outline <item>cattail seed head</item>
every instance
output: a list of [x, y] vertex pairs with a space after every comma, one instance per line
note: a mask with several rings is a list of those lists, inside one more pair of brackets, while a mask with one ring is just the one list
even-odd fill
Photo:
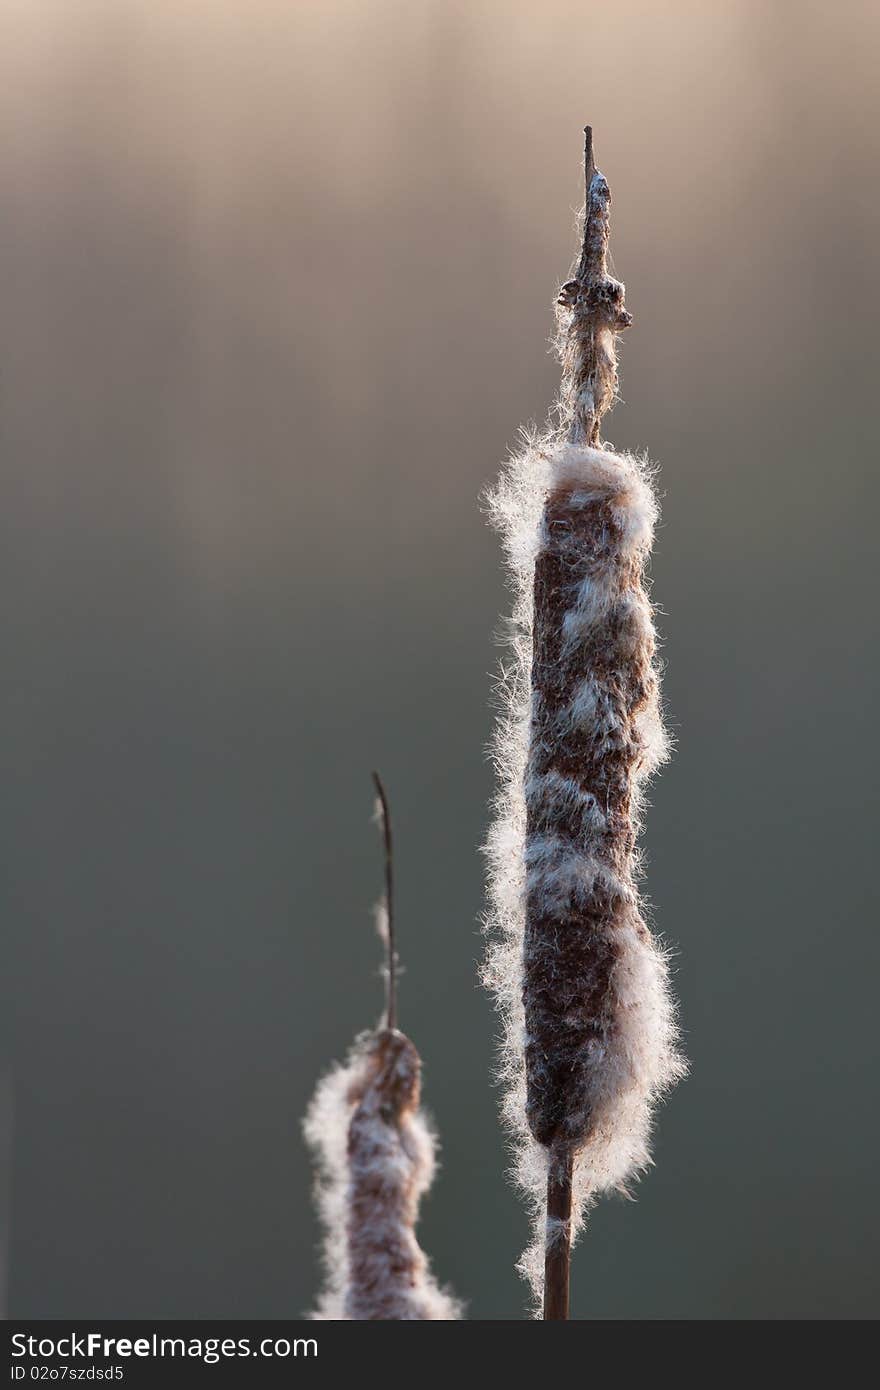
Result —
[[[587, 187], [583, 247], [576, 275], [561, 288], [557, 302], [562, 380], [556, 429], [528, 437], [488, 498], [490, 514], [502, 535], [514, 588], [513, 660], [502, 668], [503, 709], [493, 746], [500, 785], [488, 841], [490, 946], [485, 971], [505, 1021], [501, 1072], [508, 1085], [503, 1112], [517, 1145], [517, 1175], [532, 1208], [535, 1239], [520, 1264], [540, 1300], [545, 1254], [577, 1232], [589, 1204], [602, 1189], [619, 1187], [648, 1164], [651, 1106], [682, 1071], [664, 953], [652, 938], [639, 907], [636, 843], [644, 783], [668, 755], [660, 708], [653, 613], [643, 578], [658, 511], [648, 463], [598, 445], [600, 422], [618, 392], [615, 334], [630, 324], [622, 285], [607, 274], [609, 190], [594, 164], [587, 131]], [[545, 1207], [545, 1194], [562, 1194], [563, 1217]]]
[[521, 1265], [539, 1297], [543, 1280], [545, 1186], [554, 1153], [575, 1153], [572, 1229], [576, 1233], [588, 1205], [601, 1190], [619, 1186], [647, 1165], [651, 1107], [663, 1090], [682, 1074], [664, 952], [652, 938], [639, 909], [636, 844], [645, 781], [668, 756], [660, 712], [656, 640], [642, 573], [658, 513], [647, 464], [633, 457], [545, 438], [531, 441], [505, 471], [489, 503], [506, 545], [516, 592], [515, 662], [503, 671], [504, 708], [496, 734], [495, 759], [502, 779], [489, 838], [490, 943], [485, 972], [506, 1022], [501, 1070], [509, 1086], [503, 1110], [517, 1147], [517, 1174], [535, 1216], [534, 1240]]
[[458, 1303], [436, 1283], [414, 1233], [420, 1201], [432, 1182], [436, 1165], [436, 1141], [420, 1107], [421, 1062], [412, 1041], [397, 1030], [381, 1029], [358, 1038], [345, 1064], [331, 1071], [319, 1084], [305, 1120], [305, 1133], [318, 1165], [317, 1201], [325, 1231], [324, 1258], [326, 1285], [314, 1317], [324, 1320], [447, 1320], [461, 1317]]

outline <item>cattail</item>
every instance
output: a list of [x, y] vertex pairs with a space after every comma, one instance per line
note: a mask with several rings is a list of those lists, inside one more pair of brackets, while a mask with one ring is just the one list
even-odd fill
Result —
[[682, 1073], [664, 957], [642, 918], [635, 878], [641, 788], [668, 753], [659, 708], [655, 634], [643, 575], [657, 514], [649, 465], [599, 442], [600, 420], [617, 393], [616, 333], [630, 324], [622, 286], [606, 272], [610, 197], [606, 180], [593, 166], [591, 132], [587, 128], [583, 250], [575, 275], [558, 292], [559, 349], [563, 370], [557, 423], [541, 436], [531, 435], [490, 496], [490, 511], [503, 536], [515, 589], [512, 666], [501, 673], [506, 708], [497, 728], [495, 750], [501, 785], [489, 841], [491, 942], [486, 973], [506, 1021], [502, 1068], [508, 1083], [504, 1112], [517, 1144], [517, 1174], [535, 1217], [534, 1240], [520, 1263], [547, 1318], [567, 1318], [569, 1245], [597, 1193], [624, 1184], [647, 1165], [651, 1107], [658, 1095]]
[[317, 1204], [325, 1233], [323, 1254], [326, 1284], [314, 1317], [324, 1320], [451, 1320], [462, 1316], [456, 1300], [436, 1283], [414, 1233], [421, 1199], [432, 1183], [436, 1164], [436, 1140], [420, 1107], [421, 1061], [414, 1044], [396, 1028], [396, 962], [393, 914], [391, 836], [387, 802], [380, 780], [375, 776], [378, 799], [377, 813], [385, 834], [386, 893], [377, 916], [386, 947], [386, 1005], [383, 1026], [357, 1038], [345, 1063], [335, 1068], [320, 1082], [305, 1118], [305, 1135], [317, 1161]]

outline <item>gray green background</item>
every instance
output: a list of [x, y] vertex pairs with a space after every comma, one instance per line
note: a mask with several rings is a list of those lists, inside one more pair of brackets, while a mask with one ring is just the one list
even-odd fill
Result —
[[2, 346], [2, 734], [3, 1128], [11, 1314], [18, 1317], [286, 1317], [307, 1309], [316, 1287], [309, 1169], [298, 1123], [316, 1078], [381, 1008], [371, 911], [381, 878], [368, 772], [383, 769], [396, 815], [403, 1023], [424, 1053], [426, 1097], [443, 1137], [443, 1171], [424, 1211], [423, 1242], [478, 1319], [521, 1317], [525, 1294], [512, 1268], [526, 1225], [508, 1185], [491, 1076], [495, 1019], [476, 977], [496, 621], [507, 604], [496, 547], [477, 502], [522, 422], [542, 418], [555, 390], [550, 303], [572, 257], [585, 120], [614, 193], [613, 252], [636, 322], [623, 343], [623, 398], [606, 431], [619, 447], [646, 448], [663, 465], [664, 517], [653, 565], [677, 755], [655, 787], [646, 838], [655, 925], [673, 944], [691, 1074], [661, 1113], [654, 1168], [633, 1204], [610, 1199], [597, 1210], [574, 1263], [574, 1313], [580, 1318], [860, 1318], [873, 1315], [877, 1235], [876, 615], [879, 13], [873, 4], [531, 0], [6, 0], [0, 12], [0, 327]]

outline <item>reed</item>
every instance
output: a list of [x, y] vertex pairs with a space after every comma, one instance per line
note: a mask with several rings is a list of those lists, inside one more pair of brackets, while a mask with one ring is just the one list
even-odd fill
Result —
[[420, 1106], [421, 1060], [413, 1042], [396, 1028], [397, 1000], [392, 881], [392, 840], [387, 798], [381, 782], [376, 775], [377, 815], [384, 836], [386, 890], [377, 916], [386, 951], [386, 998], [384, 1016], [377, 1028], [358, 1037], [345, 1061], [320, 1081], [303, 1125], [317, 1165], [316, 1199], [324, 1233], [323, 1260], [326, 1284], [313, 1317], [323, 1320], [453, 1320], [462, 1315], [454, 1296], [437, 1284], [415, 1234], [420, 1202], [432, 1183], [436, 1166], [436, 1139]]
[[534, 1215], [534, 1238], [521, 1263], [546, 1320], [567, 1318], [570, 1248], [590, 1204], [606, 1188], [621, 1188], [649, 1163], [650, 1110], [661, 1092], [682, 1074], [664, 954], [645, 924], [638, 895], [636, 846], [644, 784], [669, 752], [660, 714], [656, 639], [644, 573], [658, 511], [648, 464], [600, 442], [601, 419], [617, 397], [616, 335], [631, 323], [622, 285], [607, 272], [610, 189], [593, 162], [591, 131], [586, 129], [586, 195], [582, 249], [574, 275], [558, 291], [557, 310], [562, 382], [554, 419], [542, 434], [529, 434], [489, 498], [490, 513], [502, 534], [514, 586], [513, 660], [501, 670], [505, 705], [494, 742], [500, 785], [489, 843], [491, 943], [485, 972], [506, 1022], [501, 1070], [508, 1083], [503, 1111], [517, 1147], [516, 1172]]

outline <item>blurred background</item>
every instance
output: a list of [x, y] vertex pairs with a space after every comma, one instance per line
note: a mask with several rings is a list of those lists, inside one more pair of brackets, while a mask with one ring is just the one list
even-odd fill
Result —
[[513, 1269], [526, 1219], [509, 1186], [491, 1076], [496, 1021], [477, 970], [496, 630], [507, 601], [497, 548], [477, 500], [525, 421], [543, 418], [556, 389], [551, 300], [573, 257], [585, 121], [614, 194], [613, 252], [636, 322], [623, 344], [622, 399], [605, 434], [660, 461], [665, 510], [653, 570], [665, 641], [666, 697], [679, 751], [655, 786], [646, 838], [655, 926], [673, 945], [691, 1075], [660, 1113], [655, 1166], [633, 1203], [603, 1201], [574, 1259], [573, 1314], [602, 1319], [841, 1319], [873, 1316], [878, 1233], [876, 1072], [877, 480], [878, 7], [867, 3], [507, 0], [3, 0], [0, 21], [2, 875], [4, 1066], [0, 1102], [9, 1313], [12, 1317], [285, 1318], [307, 1310], [318, 1286], [309, 1167], [298, 1124], [317, 1077], [380, 1011], [379, 950], [369, 919], [382, 874], [368, 773], [383, 770], [396, 820], [402, 1023], [424, 1053], [426, 1098], [443, 1137], [443, 1170], [423, 1212], [422, 1242], [478, 1320], [521, 1318], [526, 1294]]

